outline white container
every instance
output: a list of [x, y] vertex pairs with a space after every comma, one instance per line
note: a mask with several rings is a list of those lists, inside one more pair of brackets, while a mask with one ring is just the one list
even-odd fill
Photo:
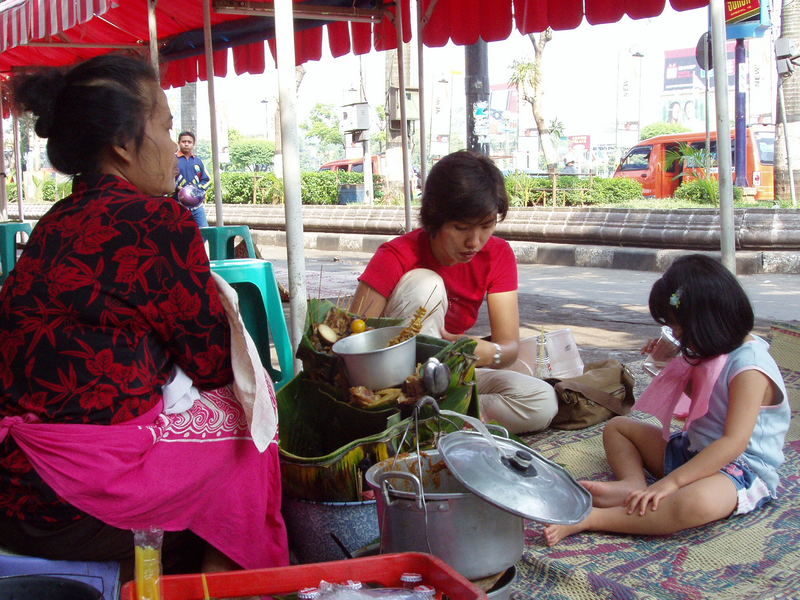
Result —
[[[584, 364], [580, 356], [578, 348], [573, 335], [569, 327], [551, 332], [545, 334], [546, 341], [545, 346], [547, 353], [550, 373], [548, 377], [561, 379], [583, 375]], [[537, 342], [539, 335], [520, 339], [517, 359], [510, 369], [533, 377], [537, 377], [537, 359], [538, 351]]]
[[544, 334], [547, 340], [545, 344], [550, 365], [551, 377], [561, 379], [576, 377], [582, 375], [584, 371], [584, 364], [580, 356], [577, 344], [570, 329], [566, 328]]

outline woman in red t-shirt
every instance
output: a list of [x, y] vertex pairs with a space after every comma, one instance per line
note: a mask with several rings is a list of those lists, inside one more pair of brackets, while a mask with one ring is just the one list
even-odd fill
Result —
[[476, 353], [478, 358], [477, 382], [483, 420], [498, 421], [514, 433], [541, 430], [548, 426], [558, 409], [553, 388], [545, 382], [504, 368], [515, 362], [518, 353], [519, 327], [516, 260], [508, 242], [493, 235], [498, 221], [506, 218], [508, 199], [502, 174], [492, 161], [483, 155], [462, 151], [447, 155], [434, 165], [425, 184], [420, 215], [422, 227], [381, 245], [362, 275], [351, 305], [351, 311], [364, 316], [410, 316], [418, 306], [439, 307], [425, 322], [424, 333], [453, 341], [464, 335], [475, 324], [482, 302], [486, 299], [491, 329], [490, 339], [477, 339]]

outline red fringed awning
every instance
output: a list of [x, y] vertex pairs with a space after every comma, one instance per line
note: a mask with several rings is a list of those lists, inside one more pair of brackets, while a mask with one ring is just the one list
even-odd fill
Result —
[[[0, 4], [0, 72], [7, 72], [16, 67], [32, 65], [62, 65], [114, 50], [147, 51], [149, 34], [147, 0], [6, 0]], [[513, 27], [523, 34], [539, 32], [549, 27], [560, 30], [576, 28], [585, 20], [591, 24], [616, 22], [626, 15], [635, 19], [657, 16], [663, 11], [667, 0], [491, 0], [421, 0], [423, 12], [423, 43], [431, 47], [443, 46], [451, 41], [459, 46], [475, 43], [479, 37], [489, 42], [508, 38]], [[333, 56], [396, 48], [397, 38], [394, 22], [394, 2], [387, 0], [388, 17], [376, 24], [335, 22], [301, 30], [304, 22], [297, 19], [298, 29], [295, 34], [296, 60], [298, 64], [322, 57], [323, 27], [327, 30], [329, 49]], [[162, 46], [182, 33], [203, 31], [203, 13], [201, 0], [165, 0], [157, 4], [158, 37]], [[195, 56], [171, 60], [167, 55], [162, 68], [162, 83], [167, 88], [206, 78], [205, 57], [200, 43], [194, 47]], [[275, 40], [241, 43], [230, 41], [235, 73], [264, 73], [267, 46], [275, 56]], [[229, 29], [246, 17], [216, 13], [212, 9], [212, 24]], [[214, 52], [215, 74], [223, 77], [227, 71], [228, 48]], [[669, 0], [674, 9], [684, 10], [706, 6], [710, 0]], [[410, 41], [411, 36], [409, 0], [402, 0], [405, 42]], [[270, 4], [271, 0], [252, 0]], [[273, 32], [264, 30], [265, 38]], [[193, 52], [190, 47], [182, 56]]]

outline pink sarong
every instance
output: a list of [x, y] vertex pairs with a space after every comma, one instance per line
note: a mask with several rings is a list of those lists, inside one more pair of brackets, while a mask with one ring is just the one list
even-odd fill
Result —
[[[713, 358], [700, 361], [693, 365], [682, 356], [675, 357], [653, 380], [634, 406], [634, 408], [657, 417], [662, 425], [662, 435], [665, 440], [669, 439], [672, 416], [686, 417], [683, 428], [687, 430], [691, 422], [700, 418], [707, 413], [710, 396], [722, 370], [727, 361], [728, 355], [723, 354]], [[690, 399], [684, 392], [690, 380], [692, 384], [692, 396]]]
[[122, 529], [136, 529], [157, 526], [170, 531], [189, 529], [246, 569], [288, 565], [287, 536], [281, 513], [281, 483], [277, 435], [262, 454], [258, 451], [251, 438], [243, 410], [229, 386], [205, 393], [186, 412], [170, 415], [161, 414], [161, 404], [136, 420], [116, 425], [89, 425], [36, 423], [31, 416], [0, 419], [0, 440], [10, 433], [45, 482], [67, 502], [108, 524]]

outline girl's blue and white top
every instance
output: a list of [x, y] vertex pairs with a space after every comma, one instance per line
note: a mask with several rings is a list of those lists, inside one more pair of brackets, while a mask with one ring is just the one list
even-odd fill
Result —
[[688, 429], [689, 451], [698, 452], [723, 436], [729, 401], [729, 384], [736, 375], [747, 370], [758, 370], [770, 378], [780, 402], [775, 405], [761, 407], [750, 442], [741, 457], [769, 487], [771, 494], [775, 497], [779, 480], [777, 469], [784, 462], [783, 447], [790, 423], [791, 415], [787, 391], [779, 369], [769, 352], [769, 345], [760, 337], [754, 336], [754, 340], [744, 344], [729, 354], [728, 360], [715, 385], [710, 398], [708, 412], [702, 417], [692, 422]]

